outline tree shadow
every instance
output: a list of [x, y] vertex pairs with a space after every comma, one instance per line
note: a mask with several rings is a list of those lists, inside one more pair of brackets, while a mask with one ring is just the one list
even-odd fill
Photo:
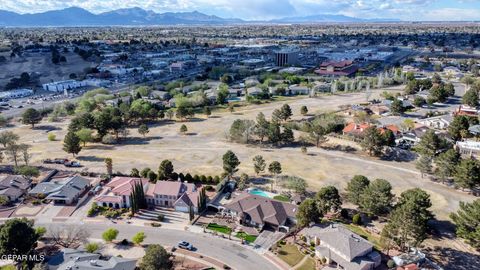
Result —
[[55, 126], [49, 125], [43, 125], [39, 126], [35, 126], [32, 130], [36, 130], [48, 132], [57, 130], [61, 130], [61, 128]]
[[77, 156], [76, 159], [81, 161], [96, 162], [102, 162], [106, 159], [104, 158], [102, 158], [95, 156]]
[[430, 253], [435, 255], [438, 259], [439, 263], [443, 266], [445, 270], [465, 270], [480, 269], [480, 255], [475, 254], [457, 250], [447, 247], [436, 247]]
[[187, 122], [202, 122], [207, 120], [204, 118], [200, 118], [194, 117], [196, 118], [191, 118], [187, 119], [186, 123]]
[[222, 118], [222, 117], [217, 115], [213, 115], [208, 117], [209, 118], [215, 119]]
[[117, 144], [118, 146], [127, 145], [143, 145], [148, 144], [153, 140], [159, 140], [163, 138], [164, 137], [158, 136], [150, 136], [148, 137], [129, 137], [118, 142]]

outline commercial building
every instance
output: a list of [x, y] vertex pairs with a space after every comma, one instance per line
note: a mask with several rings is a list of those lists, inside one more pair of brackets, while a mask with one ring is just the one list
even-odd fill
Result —
[[14, 89], [16, 90], [12, 90], [0, 92], [0, 99], [10, 99], [27, 97], [28, 96], [33, 95], [34, 91], [30, 89]]
[[298, 64], [298, 53], [294, 51], [280, 51], [275, 53], [275, 62], [276, 66], [292, 66]]
[[83, 81], [70, 80], [66, 80], [64, 81], [60, 81], [43, 84], [42, 86], [44, 90], [54, 92], [62, 92], [65, 90], [70, 90], [78, 88], [87, 86], [87, 82]]

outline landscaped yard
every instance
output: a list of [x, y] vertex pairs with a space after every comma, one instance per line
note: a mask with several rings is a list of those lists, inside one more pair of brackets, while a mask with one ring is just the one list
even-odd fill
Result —
[[240, 232], [236, 234], [235, 237], [243, 239], [249, 242], [249, 243], [253, 243], [256, 240], [257, 236], [251, 235], [244, 232]]
[[289, 244], [288, 243], [279, 247], [278, 256], [281, 259], [291, 266], [293, 267], [301, 261], [305, 255], [301, 253], [295, 245]]
[[315, 269], [315, 260], [312, 258], [308, 258], [297, 268], [295, 269], [300, 270], [310, 270]]
[[273, 197], [273, 199], [285, 202], [289, 202], [291, 201], [290, 198], [284, 195], [277, 195]]
[[207, 227], [207, 229], [208, 229], [222, 233], [227, 234], [229, 234], [231, 232], [231, 228], [230, 228], [226, 226], [221, 225], [214, 223], [209, 223]]
[[358, 226], [350, 224], [345, 224], [346, 227], [353, 232], [365, 238], [374, 245], [376, 249], [381, 250], [382, 250], [379, 239], [371, 234], [365, 231], [365, 230]]
[[0, 270], [16, 270], [15, 266], [11, 265], [8, 265], [0, 267]]

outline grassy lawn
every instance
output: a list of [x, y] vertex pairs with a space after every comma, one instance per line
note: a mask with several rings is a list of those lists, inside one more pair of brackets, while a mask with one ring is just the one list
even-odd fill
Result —
[[232, 231], [231, 230], [229, 227], [216, 224], [217, 223], [210, 223], [209, 225], [208, 223], [207, 229], [213, 230], [221, 233], [228, 234]]
[[16, 270], [15, 266], [11, 265], [8, 265], [0, 267], [0, 270]]
[[288, 196], [281, 195], [277, 195], [272, 198], [279, 201], [287, 202], [290, 202], [290, 198], [286, 197]]
[[366, 239], [374, 245], [377, 250], [382, 250], [379, 239], [366, 231], [360, 227], [352, 224], [344, 224], [348, 229]]
[[257, 236], [250, 235], [244, 232], [240, 232], [236, 234], [235, 237], [239, 238], [244, 239], [250, 243], [252, 243], [256, 240]]
[[305, 255], [301, 253], [295, 245], [287, 244], [281, 246], [278, 253], [278, 257], [284, 261], [291, 266], [295, 266], [297, 264], [302, 260]]
[[315, 269], [315, 262], [313, 258], [309, 258], [301, 264], [298, 268], [295, 269], [299, 270], [310, 270]]

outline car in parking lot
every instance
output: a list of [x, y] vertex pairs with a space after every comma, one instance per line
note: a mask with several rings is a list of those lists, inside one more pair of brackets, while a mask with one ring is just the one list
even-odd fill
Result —
[[192, 245], [193, 244], [191, 244], [188, 242], [184, 241], [180, 241], [177, 246], [178, 246], [178, 248], [184, 249], [192, 251], [194, 249]]

